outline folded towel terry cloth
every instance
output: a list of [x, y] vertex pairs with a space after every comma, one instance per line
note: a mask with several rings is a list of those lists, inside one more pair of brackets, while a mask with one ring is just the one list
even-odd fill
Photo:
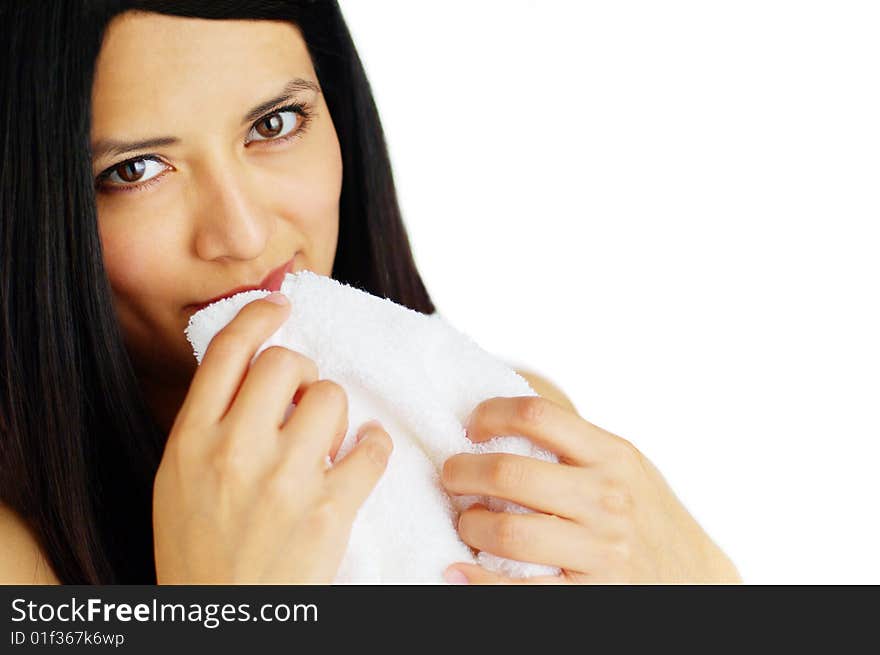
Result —
[[[449, 496], [438, 479], [445, 459], [457, 453], [507, 452], [555, 462], [558, 458], [519, 435], [504, 435], [478, 445], [466, 438], [463, 423], [479, 402], [494, 396], [537, 396], [524, 379], [445, 321], [439, 314], [427, 315], [306, 270], [287, 274], [280, 289], [292, 302], [291, 314], [282, 326], [260, 346], [251, 362], [265, 349], [278, 344], [301, 353], [315, 361], [321, 379], [332, 379], [347, 392], [349, 429], [335, 459], [339, 461], [354, 445], [357, 428], [369, 419], [379, 419], [395, 444], [385, 472], [358, 513], [335, 582], [342, 584], [442, 584], [442, 571], [456, 561], [470, 561], [513, 578], [559, 573], [555, 567], [513, 561], [482, 552], [475, 558], [456, 532], [458, 513], [477, 500], [496, 511], [528, 512], [529, 510], [506, 500], [473, 496]], [[268, 295], [268, 290], [245, 291], [206, 307], [193, 315], [185, 332], [199, 364], [211, 339], [249, 302]], [[287, 417], [295, 409], [292, 402]]]

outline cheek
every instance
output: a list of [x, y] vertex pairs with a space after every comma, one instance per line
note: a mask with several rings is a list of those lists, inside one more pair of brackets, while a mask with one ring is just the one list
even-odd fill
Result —
[[294, 224], [306, 234], [312, 246], [331, 258], [335, 252], [339, 215], [339, 204], [342, 182], [342, 160], [334, 131], [327, 134], [325, 130], [319, 139], [315, 138], [309, 145], [308, 150], [292, 151], [286, 161], [274, 168], [272, 178], [267, 187], [272, 190], [276, 213]]
[[123, 230], [112, 224], [119, 222], [117, 217], [99, 222], [104, 264], [109, 280], [115, 294], [136, 288], [144, 277], [148, 265], [141, 256], [131, 256], [136, 253], [143, 253], [139, 247], [140, 239], [134, 230]]
[[273, 187], [278, 189], [281, 195], [276, 198], [285, 203], [292, 203], [303, 220], [309, 222], [321, 221], [337, 210], [342, 180], [342, 166], [338, 143], [334, 132], [325, 124], [313, 134], [307, 134], [299, 148], [295, 147], [291, 149], [283, 156], [286, 161], [280, 162], [273, 170]]
[[137, 221], [135, 216], [127, 216], [128, 212], [120, 208], [105, 207], [103, 214], [99, 206], [99, 216], [104, 216], [104, 220], [99, 220], [99, 231], [102, 245], [104, 265], [116, 302], [125, 305], [143, 305], [150, 297], [161, 296], [168, 283], [163, 283], [161, 272], [169, 270], [167, 262], [160, 261], [162, 254], [170, 251], [171, 244], [163, 243], [160, 236], [164, 231], [144, 223], [143, 219]]
[[[180, 295], [187, 289], [181, 282], [183, 272], [169, 254], [174, 252], [176, 236], [173, 230], [162, 230], [171, 226], [164, 222], [146, 224], [134, 222], [134, 212], [119, 203], [113, 210], [105, 212], [99, 226], [105, 269], [112, 291], [114, 305], [129, 353], [139, 371], [152, 371], [150, 375], [164, 375], [179, 370], [188, 371], [192, 364], [192, 357], [183, 333], [187, 321], [180, 311], [183, 302], [193, 300]], [[158, 372], [152, 368], [156, 362], [162, 362], [163, 370]], [[143, 213], [140, 209], [138, 213], [143, 220]]]
[[333, 267], [337, 245], [339, 221], [339, 202], [341, 183], [341, 167], [337, 167], [333, 157], [326, 154], [323, 158], [315, 160], [321, 162], [321, 166], [316, 166], [308, 178], [308, 191], [301, 190], [301, 197], [296, 201], [297, 211], [297, 222], [306, 234], [313, 253], [312, 267], [316, 272], [330, 276]]

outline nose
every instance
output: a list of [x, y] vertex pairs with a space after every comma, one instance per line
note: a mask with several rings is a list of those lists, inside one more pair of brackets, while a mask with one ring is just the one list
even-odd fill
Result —
[[258, 258], [265, 249], [275, 228], [275, 221], [265, 201], [268, 190], [264, 187], [258, 188], [259, 181], [253, 177], [243, 164], [233, 161], [215, 162], [201, 170], [195, 185], [198, 205], [195, 227], [195, 250], [200, 258], [210, 261], [223, 258], [246, 260]]

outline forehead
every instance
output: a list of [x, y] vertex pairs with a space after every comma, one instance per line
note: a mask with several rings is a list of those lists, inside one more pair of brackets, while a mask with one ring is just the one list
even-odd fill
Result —
[[165, 119], [179, 118], [185, 113], [214, 111], [224, 105], [238, 109], [254, 105], [254, 99], [271, 97], [292, 77], [316, 78], [306, 46], [299, 29], [291, 23], [281, 21], [247, 20], [213, 20], [172, 16], [141, 12], [126, 12], [117, 16], [108, 25], [97, 61], [92, 92], [93, 124], [109, 131], [128, 125], [135, 119], [157, 123]]

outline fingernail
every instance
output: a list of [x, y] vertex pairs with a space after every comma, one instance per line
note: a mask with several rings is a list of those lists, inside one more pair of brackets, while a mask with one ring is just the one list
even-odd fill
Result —
[[443, 577], [447, 583], [455, 585], [466, 585], [470, 583], [467, 578], [460, 570], [453, 568], [445, 570]]
[[264, 298], [266, 300], [273, 303], [280, 305], [285, 305], [289, 303], [288, 299], [285, 294], [278, 292], [273, 292]]

